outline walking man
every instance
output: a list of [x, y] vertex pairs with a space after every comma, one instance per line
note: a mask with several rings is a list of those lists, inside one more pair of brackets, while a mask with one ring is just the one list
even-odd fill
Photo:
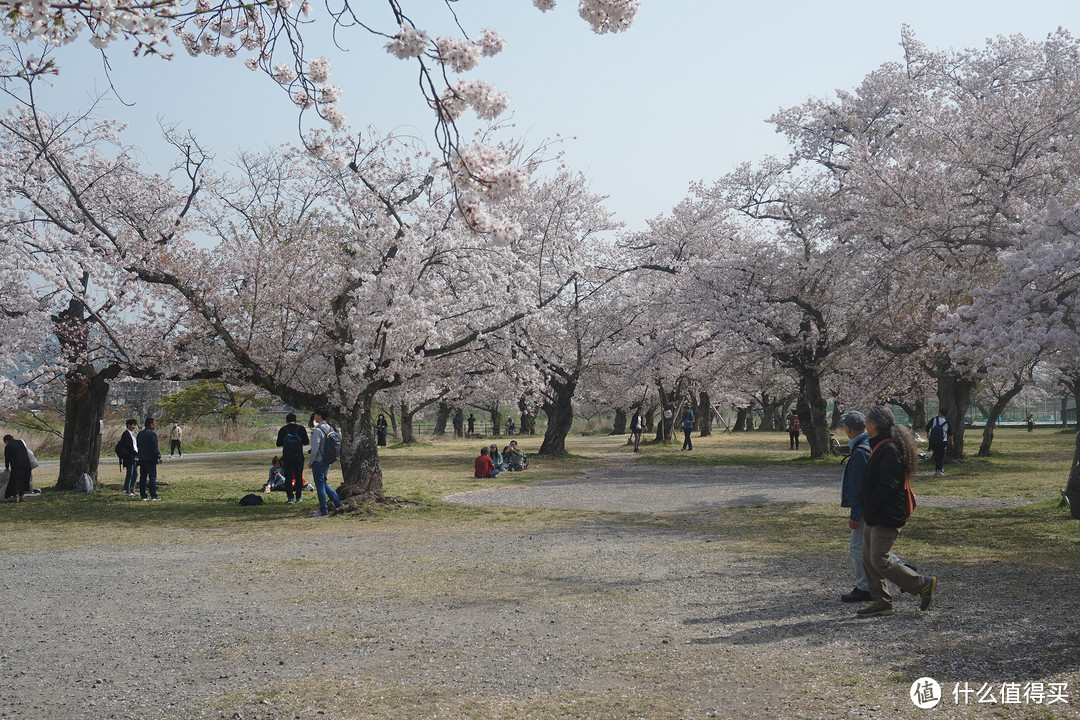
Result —
[[328, 498], [334, 505], [335, 509], [342, 507], [342, 503], [334, 489], [328, 485], [327, 475], [331, 462], [327, 462], [326, 452], [327, 448], [327, 436], [334, 431], [327, 421], [328, 411], [322, 407], [313, 414], [314, 427], [311, 437], [311, 447], [308, 465], [311, 468], [319, 502], [319, 508], [311, 517], [329, 516]]
[[931, 420], [926, 426], [930, 447], [932, 451], [935, 464], [935, 476], [944, 476], [943, 466], [946, 450], [953, 443], [951, 427], [947, 418], [945, 409], [941, 408], [938, 415]]
[[788, 428], [790, 445], [789, 449], [794, 450], [799, 450], [800, 421], [797, 413], [793, 411], [788, 417]]
[[303, 449], [309, 442], [308, 434], [304, 426], [297, 423], [297, 417], [295, 413], [291, 412], [286, 415], [286, 425], [279, 429], [276, 445], [282, 448], [282, 473], [285, 477], [287, 497], [286, 505], [302, 501], [304, 460]]
[[694, 428], [696, 418], [691, 408], [687, 405], [685, 410], [682, 415], [682, 428], [684, 432], [684, 442], [681, 450], [693, 451], [692, 443], [691, 434]]
[[170, 434], [170, 458], [175, 454], [179, 454], [182, 459], [182, 436], [183, 432], [177, 421], [174, 421]]
[[146, 417], [144, 428], [137, 436], [136, 441], [138, 452], [139, 478], [139, 491], [142, 501], [159, 500], [157, 492], [157, 467], [162, 461], [155, 421], [154, 417]]

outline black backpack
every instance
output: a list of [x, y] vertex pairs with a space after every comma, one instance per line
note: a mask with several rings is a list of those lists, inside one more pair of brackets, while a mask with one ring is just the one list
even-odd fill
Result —
[[283, 446], [282, 455], [286, 458], [294, 459], [303, 457], [303, 442], [299, 435], [295, 433], [287, 431], [283, 439]]
[[931, 422], [933, 423], [929, 434], [929, 441], [938, 444], [946, 443], [946, 429], [948, 426], [948, 422], [945, 418], [938, 416]]
[[262, 497], [253, 493], [244, 496], [239, 502], [239, 505], [244, 506], [251, 506], [260, 505], [264, 502]]

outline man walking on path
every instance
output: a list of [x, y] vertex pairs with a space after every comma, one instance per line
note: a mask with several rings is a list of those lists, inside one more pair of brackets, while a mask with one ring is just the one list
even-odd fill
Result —
[[304, 446], [310, 444], [306, 428], [296, 422], [297, 418], [295, 413], [291, 412], [286, 415], [286, 425], [280, 428], [277, 438], [276, 445], [282, 448], [282, 473], [286, 479], [287, 504], [302, 501], [304, 457], [303, 452]]
[[695, 424], [696, 418], [691, 408], [688, 405], [682, 415], [682, 428], [684, 432], [684, 442], [681, 450], [692, 451], [693, 448], [691, 436]]
[[139, 477], [139, 492], [142, 500], [159, 500], [157, 493], [157, 465], [162, 462], [162, 456], [160, 452], [158, 435], [155, 430], [156, 426], [155, 419], [151, 417], [146, 417], [144, 429], [135, 437], [138, 449]]
[[327, 436], [334, 431], [326, 421], [328, 414], [327, 409], [318, 409], [313, 415], [314, 428], [311, 437], [311, 449], [308, 464], [312, 472], [319, 502], [319, 509], [311, 517], [329, 516], [328, 497], [336, 509], [343, 505], [334, 489], [328, 485], [327, 476], [330, 464], [325, 458]]
[[946, 411], [943, 407], [936, 416], [926, 425], [930, 447], [932, 451], [935, 464], [935, 476], [944, 476], [943, 466], [946, 450], [952, 443], [952, 431], [946, 415]]
[[182, 459], [182, 437], [183, 431], [181, 426], [179, 426], [178, 422], [174, 421], [170, 434], [170, 457], [177, 453]]
[[800, 421], [797, 413], [792, 411], [788, 417], [788, 427], [790, 446], [790, 450], [799, 450]]

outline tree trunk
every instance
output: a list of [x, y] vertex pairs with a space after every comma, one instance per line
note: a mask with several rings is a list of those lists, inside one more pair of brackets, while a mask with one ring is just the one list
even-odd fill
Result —
[[[1068, 395], [1066, 394], [1061, 399], [1060, 407], [1061, 411], [1061, 424], [1063, 428], [1068, 428], [1068, 421], [1067, 417], [1068, 405]], [[1077, 425], [1080, 429], [1080, 397], [1077, 398]]]
[[544, 403], [543, 407], [548, 419], [547, 427], [539, 453], [541, 455], [566, 455], [565, 440], [571, 430], [574, 417], [572, 400], [576, 389], [576, 380], [559, 381], [553, 378], [549, 383], [554, 395], [552, 399]]
[[805, 436], [811, 452], [810, 457], [814, 459], [824, 457], [830, 453], [830, 437], [828, 429], [827, 401], [821, 389], [821, 378], [815, 370], [807, 369], [800, 373], [800, 397], [797, 405], [801, 430]]
[[340, 413], [340, 430], [342, 437], [340, 464], [344, 483], [337, 489], [341, 500], [354, 499], [352, 504], [362, 503], [374, 499], [381, 499], [383, 491], [383, 476], [377, 450], [377, 440], [372, 417], [373, 397], [366, 397], [349, 413]]
[[996, 399], [990, 409], [990, 414], [984, 427], [982, 437], [982, 442], [977, 454], [978, 457], [989, 457], [998, 417], [1002, 414], [1009, 403], [1024, 387], [1023, 377], [1021, 375], [1004, 394]]
[[707, 437], [712, 435], [712, 413], [711, 398], [707, 392], [703, 391], [699, 393], [699, 397], [698, 428], [700, 437]]
[[[387, 412], [390, 422], [390, 428], [389, 428], [391, 436], [398, 437], [399, 433], [397, 418], [393, 410], [393, 406], [391, 405]], [[401, 403], [401, 412], [404, 417], [406, 410], [405, 403]]]
[[109, 371], [98, 372], [88, 377], [79, 369], [69, 372], [66, 377], [65, 421], [59, 471], [55, 488], [63, 490], [73, 490], [79, 477], [86, 472], [97, 482], [102, 441], [101, 426], [104, 416], [109, 386], [108, 381], [119, 374], [119, 367], [111, 365]]
[[450, 417], [450, 406], [444, 401], [440, 401], [436, 415], [436, 419], [432, 435], [439, 437], [446, 435], [446, 427]]
[[492, 434], [495, 436], [501, 436], [503, 418], [500, 410], [500, 406], [497, 404], [488, 410], [492, 425]]
[[615, 411], [612, 435], [622, 435], [627, 433], [627, 411], [619, 406]]
[[953, 433], [953, 444], [947, 452], [948, 456], [957, 460], [964, 460], [964, 442], [965, 424], [964, 420], [971, 401], [971, 395], [976, 383], [969, 379], [957, 377], [946, 370], [936, 374], [938, 388], [937, 392], [939, 407], [946, 409], [946, 415]]
[[414, 433], [413, 426], [414, 418], [416, 411], [410, 410], [407, 403], [400, 402], [401, 422], [400, 428], [401, 436], [401, 443], [408, 445], [417, 443]]
[[645, 415], [645, 421], [646, 431], [650, 431], [654, 428], [655, 414], [655, 408], [650, 408]]
[[741, 408], [737, 408], [737, 414], [733, 430], [736, 432], [742, 432], [746, 431], [747, 419], [750, 412], [750, 407], [743, 407]]
[[841, 419], [843, 415], [843, 412], [840, 408], [840, 404], [834, 399], [831, 416], [830, 424], [829, 426], [831, 431], [834, 431], [840, 428], [841, 424]]

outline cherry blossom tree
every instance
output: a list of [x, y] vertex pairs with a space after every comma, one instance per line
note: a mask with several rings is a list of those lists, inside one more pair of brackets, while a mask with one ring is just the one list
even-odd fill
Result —
[[31, 65], [15, 73], [7, 63], [3, 89], [17, 104], [0, 122], [0, 185], [6, 201], [0, 208], [0, 288], [0, 314], [17, 321], [11, 333], [5, 336], [4, 361], [20, 363], [28, 348], [36, 346], [35, 363], [24, 367], [15, 384], [22, 392], [10, 400], [23, 403], [52, 384], [65, 387], [65, 419], [58, 488], [71, 489], [82, 472], [96, 476], [102, 438], [100, 432], [109, 382], [126, 373], [155, 377], [166, 359], [195, 340], [189, 328], [171, 313], [161, 294], [139, 282], [129, 269], [138, 248], [168, 242], [184, 224], [191, 197], [165, 177], [143, 174], [122, 145], [114, 123], [92, 121], [87, 115], [52, 118], [38, 111], [34, 91], [41, 74]]

